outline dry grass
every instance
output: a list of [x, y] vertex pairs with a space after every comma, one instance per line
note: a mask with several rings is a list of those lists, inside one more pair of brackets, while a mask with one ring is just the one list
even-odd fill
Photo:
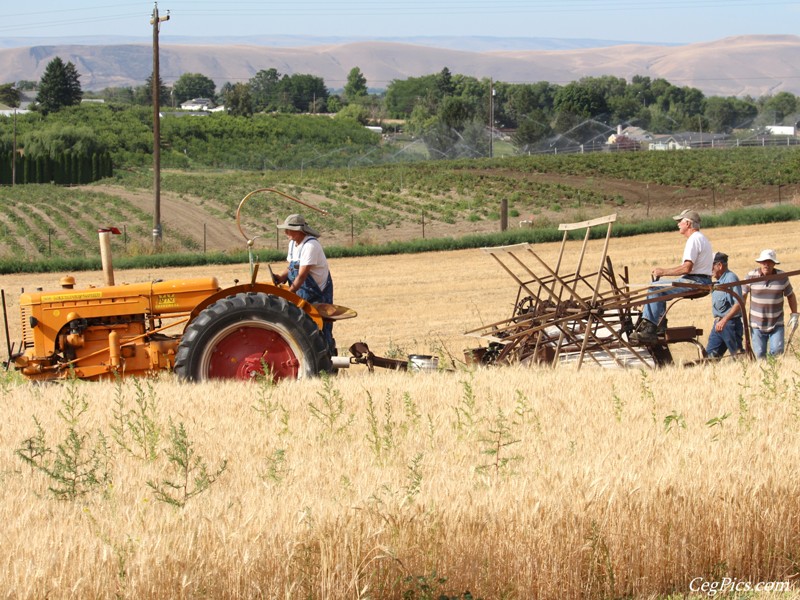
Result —
[[[272, 387], [234, 383], [183, 386], [165, 375], [139, 389], [158, 406], [153, 421], [162, 434], [157, 459], [148, 462], [127, 452], [113, 439], [114, 409], [136, 407], [137, 390], [131, 382], [59, 386], [3, 385], [6, 418], [0, 423], [4, 558], [0, 564], [0, 587], [8, 597], [241, 598], [437, 598], [441, 594], [490, 598], [643, 598], [688, 593], [694, 577], [716, 582], [728, 577], [747, 582], [794, 581], [800, 568], [800, 487], [796, 475], [800, 449], [800, 359], [788, 355], [776, 364], [723, 363], [693, 370], [674, 367], [652, 372], [513, 368], [414, 374], [352, 371], [330, 381], [303, 381]], [[440, 349], [457, 357], [466, 344], [460, 332], [509, 314], [515, 289], [484, 255], [474, 251], [334, 262], [338, 301], [359, 309], [359, 319], [336, 326], [340, 347], [363, 338], [381, 355], [394, 348], [409, 352]], [[110, 482], [73, 501], [56, 501], [47, 489], [54, 481], [24, 464], [13, 452], [35, 433], [37, 418], [52, 449], [64, 440], [68, 430], [57, 412], [76, 397], [90, 406], [74, 427], [94, 441], [99, 430], [107, 436]], [[156, 500], [147, 482], [173, 476], [166, 454], [170, 421], [184, 424], [193, 448], [211, 470], [228, 461], [220, 479], [179, 509]], [[795, 224], [711, 231], [716, 248], [729, 252], [734, 270], [743, 275], [762, 246], [775, 246], [787, 269], [800, 264]], [[615, 263], [630, 265], [634, 280], [644, 281], [651, 265], [678, 262], [681, 237], [667, 234], [612, 242]], [[705, 325], [710, 311], [707, 299], [680, 303], [673, 318]], [[1, 283], [8, 290], [58, 278], [40, 277]], [[156, 274], [119, 272], [117, 280], [144, 281]], [[234, 276], [233, 270], [219, 269], [221, 281]], [[541, 246], [541, 253], [552, 256], [556, 248]]]

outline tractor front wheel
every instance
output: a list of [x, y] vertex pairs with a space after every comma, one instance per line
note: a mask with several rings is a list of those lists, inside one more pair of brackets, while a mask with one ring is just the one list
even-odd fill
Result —
[[206, 308], [187, 326], [176, 354], [175, 371], [181, 378], [193, 381], [216, 379], [251, 379], [269, 374], [274, 380], [308, 377], [331, 370], [331, 359], [323, 336], [313, 320], [297, 306], [282, 298], [262, 293], [240, 293], [220, 300]]

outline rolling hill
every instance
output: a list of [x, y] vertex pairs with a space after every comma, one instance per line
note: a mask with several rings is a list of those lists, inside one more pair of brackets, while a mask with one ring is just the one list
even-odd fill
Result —
[[[356, 66], [365, 74], [370, 89], [383, 89], [393, 80], [439, 72], [445, 66], [455, 73], [513, 83], [544, 81], [562, 84], [587, 76], [612, 75], [629, 79], [635, 75], [664, 78], [676, 85], [700, 88], [706, 95], [758, 97], [784, 91], [800, 94], [800, 36], [738, 36], [710, 42], [678, 46], [662, 46], [638, 44], [605, 45], [559, 50], [531, 50], [505, 49], [492, 51], [486, 42], [474, 44], [481, 51], [469, 51], [447, 47], [384, 41], [362, 41], [305, 46], [272, 46], [236, 44], [211, 45], [161, 43], [161, 78], [169, 85], [185, 72], [201, 73], [213, 79], [217, 85], [247, 81], [260, 70], [274, 68], [283, 74], [306, 73], [322, 77], [333, 90], [343, 87], [350, 69]], [[84, 90], [98, 90], [109, 87], [142, 85], [152, 70], [152, 49], [149, 43], [35, 45], [0, 48], [0, 82], [40, 79], [47, 63], [57, 56], [76, 65]]]

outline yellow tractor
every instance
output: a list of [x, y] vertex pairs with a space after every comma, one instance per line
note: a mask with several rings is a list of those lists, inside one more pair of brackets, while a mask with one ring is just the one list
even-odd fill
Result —
[[270, 376], [276, 379], [308, 377], [349, 365], [349, 359], [333, 357], [321, 331], [324, 321], [356, 317], [352, 309], [326, 304], [312, 305], [276, 282], [257, 282], [258, 265], [253, 262], [253, 242], [243, 231], [240, 220], [241, 207], [256, 192], [274, 192], [302, 204], [299, 200], [272, 189], [260, 189], [245, 196], [237, 211], [237, 223], [250, 249], [251, 278], [248, 283], [222, 288], [215, 277], [114, 285], [110, 254], [110, 230], [100, 230], [101, 253], [106, 281], [105, 287], [76, 288], [73, 277], [64, 277], [58, 290], [21, 294], [19, 301], [22, 324], [22, 339], [19, 345], [9, 343], [9, 363], [31, 380], [50, 380], [74, 376], [90, 380], [126, 375], [144, 375], [166, 369], [173, 370], [183, 379], [195, 381], [223, 378], [247, 380], [259, 376]]

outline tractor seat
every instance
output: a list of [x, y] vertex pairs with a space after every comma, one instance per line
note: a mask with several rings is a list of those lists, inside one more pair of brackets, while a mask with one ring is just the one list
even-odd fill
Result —
[[709, 290], [701, 290], [688, 296], [686, 297], [692, 300], [702, 298], [708, 296], [710, 292]]
[[692, 341], [703, 335], [703, 330], [692, 326], [682, 326], [680, 327], [667, 327], [665, 335], [665, 339], [668, 344], [670, 343], [687, 342]]

